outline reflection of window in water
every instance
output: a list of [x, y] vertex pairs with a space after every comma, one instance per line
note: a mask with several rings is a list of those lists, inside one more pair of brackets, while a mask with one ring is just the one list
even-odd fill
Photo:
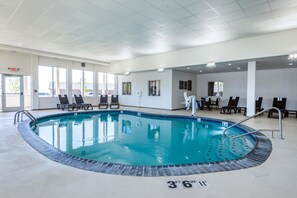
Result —
[[127, 120], [122, 120], [122, 131], [123, 133], [130, 134], [131, 132], [131, 121]]
[[152, 139], [156, 141], [158, 141], [160, 137], [160, 126], [154, 125], [149, 124], [148, 127], [148, 139]]

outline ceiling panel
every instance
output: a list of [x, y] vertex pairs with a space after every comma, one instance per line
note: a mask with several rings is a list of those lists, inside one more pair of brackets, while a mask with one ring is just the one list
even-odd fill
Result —
[[22, 44], [22, 47], [74, 56], [87, 57], [95, 60], [110, 61], [153, 54], [229, 40], [242, 38], [274, 32], [297, 28], [297, 0], [99, 0], [21, 0], [0, 0], [0, 44], [15, 46]]

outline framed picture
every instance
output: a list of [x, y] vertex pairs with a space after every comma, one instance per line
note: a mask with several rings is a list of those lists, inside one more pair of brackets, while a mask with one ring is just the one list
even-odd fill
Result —
[[123, 82], [122, 85], [122, 95], [131, 95], [131, 82]]
[[148, 81], [148, 95], [151, 96], [160, 96], [160, 82], [162, 81], [158, 80], [152, 80]]

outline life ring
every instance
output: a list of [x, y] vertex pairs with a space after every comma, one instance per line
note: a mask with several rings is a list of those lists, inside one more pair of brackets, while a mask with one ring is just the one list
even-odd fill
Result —
[[141, 97], [142, 93], [141, 90], [137, 90], [136, 95], [139, 97]]

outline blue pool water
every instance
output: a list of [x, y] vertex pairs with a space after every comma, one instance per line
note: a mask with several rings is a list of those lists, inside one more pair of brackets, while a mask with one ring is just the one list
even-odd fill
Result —
[[[187, 164], [209, 162], [214, 162], [238, 159], [243, 157], [255, 147], [255, 141], [254, 137], [250, 135], [234, 139], [227, 138], [222, 135], [222, 130], [228, 126], [227, 122], [198, 118], [190, 118], [174, 116], [159, 116], [148, 114], [126, 111], [107, 111], [105, 112], [79, 113], [63, 115], [45, 118], [39, 120], [36, 126], [32, 127], [37, 135], [49, 144], [71, 155], [103, 162], [128, 165], [153, 166], [166, 165]], [[240, 128], [233, 128], [228, 131], [228, 136], [241, 134], [247, 132]]]

